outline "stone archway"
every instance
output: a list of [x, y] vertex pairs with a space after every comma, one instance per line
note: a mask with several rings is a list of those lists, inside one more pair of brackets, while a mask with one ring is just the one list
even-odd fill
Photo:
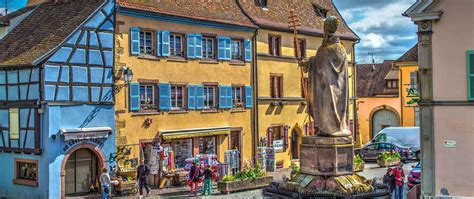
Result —
[[60, 179], [61, 177], [61, 199], [65, 199], [65, 188], [66, 168], [66, 164], [71, 155], [75, 152], [80, 149], [87, 149], [94, 153], [97, 156], [98, 160], [98, 168], [100, 169], [106, 167], [107, 167], [107, 160], [105, 156], [98, 146], [88, 143], [81, 143], [77, 145], [68, 150], [64, 156], [64, 157], [61, 164]]
[[388, 127], [400, 126], [400, 116], [397, 110], [390, 106], [384, 105], [383, 105], [375, 108], [374, 108], [370, 114], [369, 121], [370, 121], [369, 128], [370, 139], [372, 139], [375, 135], [377, 133], [382, 129]]

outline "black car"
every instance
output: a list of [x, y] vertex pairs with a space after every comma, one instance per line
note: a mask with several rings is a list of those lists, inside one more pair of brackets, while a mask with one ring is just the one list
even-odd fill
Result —
[[402, 162], [407, 160], [411, 157], [413, 153], [410, 148], [392, 143], [382, 142], [378, 142], [380, 143], [372, 143], [367, 145], [360, 149], [355, 150], [355, 153], [360, 155], [364, 160], [364, 161], [371, 160], [377, 160], [377, 156], [381, 153], [387, 151], [398, 151], [400, 154]]

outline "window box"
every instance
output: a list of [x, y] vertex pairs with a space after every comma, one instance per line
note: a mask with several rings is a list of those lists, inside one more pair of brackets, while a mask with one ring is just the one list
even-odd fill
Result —
[[14, 161], [14, 178], [13, 183], [18, 184], [37, 187], [38, 185], [38, 160], [24, 159], [15, 158]]

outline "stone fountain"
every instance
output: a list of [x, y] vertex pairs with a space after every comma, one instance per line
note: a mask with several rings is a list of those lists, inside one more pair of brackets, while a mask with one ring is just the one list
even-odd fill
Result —
[[299, 66], [309, 75], [308, 91], [309, 116], [314, 119], [316, 135], [303, 137], [300, 147], [301, 154], [300, 161], [300, 174], [290, 180], [283, 183], [274, 183], [265, 190], [265, 194], [289, 197], [338, 197], [357, 196], [370, 197], [387, 194], [383, 192], [377, 192], [368, 180], [355, 174], [353, 166], [354, 148], [352, 134], [348, 129], [347, 117], [348, 105], [348, 69], [347, 54], [336, 33], [340, 23], [336, 17], [328, 16], [324, 24], [324, 36], [322, 44], [315, 55], [307, 60], [299, 61]]

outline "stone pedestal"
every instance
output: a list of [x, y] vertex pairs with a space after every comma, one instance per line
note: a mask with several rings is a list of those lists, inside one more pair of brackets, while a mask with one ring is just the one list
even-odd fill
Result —
[[310, 175], [331, 177], [332, 176], [350, 175], [354, 174], [353, 168], [354, 146], [352, 142], [352, 137], [330, 137], [312, 136], [302, 137], [302, 143], [300, 146], [301, 153], [300, 162], [301, 173]]

